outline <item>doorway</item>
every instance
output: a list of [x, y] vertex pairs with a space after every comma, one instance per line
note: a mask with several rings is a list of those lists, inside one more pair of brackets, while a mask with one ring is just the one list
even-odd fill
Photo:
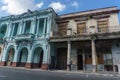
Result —
[[83, 70], [83, 56], [78, 54], [78, 70]]
[[67, 68], [67, 48], [58, 48], [57, 51], [57, 69], [62, 70], [66, 70]]
[[21, 67], [25, 67], [27, 61], [28, 55], [28, 49], [26, 48], [22, 48], [22, 50], [20, 51], [19, 64], [18, 66]]
[[41, 68], [41, 67], [43, 60], [43, 49], [41, 47], [37, 47], [36, 49], [35, 47], [33, 58], [32, 64], [32, 68]]
[[11, 66], [13, 61], [15, 52], [14, 48], [11, 48], [9, 51], [8, 55], [7, 56], [7, 66]]

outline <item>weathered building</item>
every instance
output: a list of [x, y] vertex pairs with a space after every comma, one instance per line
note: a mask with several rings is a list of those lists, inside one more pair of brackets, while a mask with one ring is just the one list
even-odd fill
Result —
[[69, 69], [69, 65], [72, 64], [71, 67], [72, 70], [76, 70], [91, 71], [95, 72], [98, 71], [117, 71], [118, 69], [118, 64], [120, 64], [120, 28], [118, 15], [119, 11], [117, 8], [118, 7], [106, 7], [108, 8], [104, 8], [86, 11], [73, 13], [62, 15], [61, 15], [58, 17], [57, 17], [56, 21], [58, 25], [56, 29], [57, 33], [53, 31], [52, 31], [54, 35], [50, 38], [51, 46], [51, 68], [53, 69], [57, 69], [64, 70]]
[[2, 36], [2, 38], [4, 42], [4, 47], [2, 48], [1, 65], [2, 66], [8, 66], [19, 67], [36, 68], [48, 69], [49, 58], [50, 50], [49, 52], [50, 46], [49, 41], [51, 29], [55, 25], [54, 21], [55, 21], [56, 14], [52, 8], [49, 8], [45, 10], [33, 11], [28, 10], [28, 12], [26, 12], [20, 15], [13, 15], [5, 17], [1, 17], [0, 20], [0, 27], [5, 29], [6, 33]]
[[1, 17], [0, 20], [0, 38], [2, 42], [0, 44], [0, 56], [1, 66], [25, 67], [28, 68], [41, 68], [46, 70], [49, 66], [49, 69], [53, 69], [68, 70], [70, 69], [70, 65], [71, 63], [71, 68], [72, 70], [93, 71], [93, 72], [100, 71], [118, 71], [118, 64], [120, 64], [120, 28], [118, 15], [119, 11], [116, 7], [106, 7], [108, 8], [104, 8], [86, 11], [67, 14], [62, 15], [58, 16], [54, 11], [54, 10], [50, 8], [43, 10], [36, 11], [32, 11], [28, 10], [29, 11], [20, 15], [13, 15], [5, 17]]

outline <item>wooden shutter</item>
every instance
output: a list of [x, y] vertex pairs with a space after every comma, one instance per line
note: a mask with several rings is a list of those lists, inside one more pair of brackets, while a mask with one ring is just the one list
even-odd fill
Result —
[[98, 21], [98, 31], [101, 32], [106, 32], [108, 29], [108, 21], [106, 20], [101, 20], [103, 21]]
[[78, 23], [77, 26], [77, 32], [78, 34], [85, 33], [86, 29], [86, 24], [84, 23]]
[[67, 23], [60, 23], [62, 24], [58, 24], [59, 30], [59, 34], [62, 35], [66, 35], [67, 31]]

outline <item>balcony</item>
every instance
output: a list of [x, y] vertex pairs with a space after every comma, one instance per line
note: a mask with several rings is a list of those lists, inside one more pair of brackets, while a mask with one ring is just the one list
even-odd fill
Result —
[[51, 42], [68, 41], [69, 40], [73, 41], [78, 40], [91, 40], [94, 36], [98, 39], [111, 39], [120, 38], [120, 26], [113, 26], [106, 28], [94, 29], [94, 32], [93, 30], [91, 34], [90, 30], [86, 29], [85, 31], [81, 31], [80, 33], [73, 33], [70, 35], [61, 35], [58, 33], [57, 32], [56, 36], [52, 36], [50, 39]]
[[17, 41], [26, 40], [30, 41], [34, 39], [35, 35], [31, 33], [26, 33], [28, 34], [23, 34], [17, 35], [13, 38]]

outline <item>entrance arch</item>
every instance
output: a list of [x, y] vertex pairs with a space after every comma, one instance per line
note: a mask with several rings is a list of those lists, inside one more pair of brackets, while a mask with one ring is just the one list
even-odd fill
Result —
[[7, 58], [7, 64], [5, 65], [10, 66], [11, 66], [14, 58], [15, 50], [16, 49], [12, 48], [8, 51]]
[[33, 61], [32, 68], [41, 68], [42, 63], [43, 59], [43, 49], [40, 47], [36, 47], [38, 48], [35, 48], [33, 58], [33, 60], [32, 63]]
[[28, 49], [26, 48], [22, 48], [19, 55], [19, 62], [18, 66], [21, 67], [25, 67], [26, 61], [27, 63], [28, 53]]

